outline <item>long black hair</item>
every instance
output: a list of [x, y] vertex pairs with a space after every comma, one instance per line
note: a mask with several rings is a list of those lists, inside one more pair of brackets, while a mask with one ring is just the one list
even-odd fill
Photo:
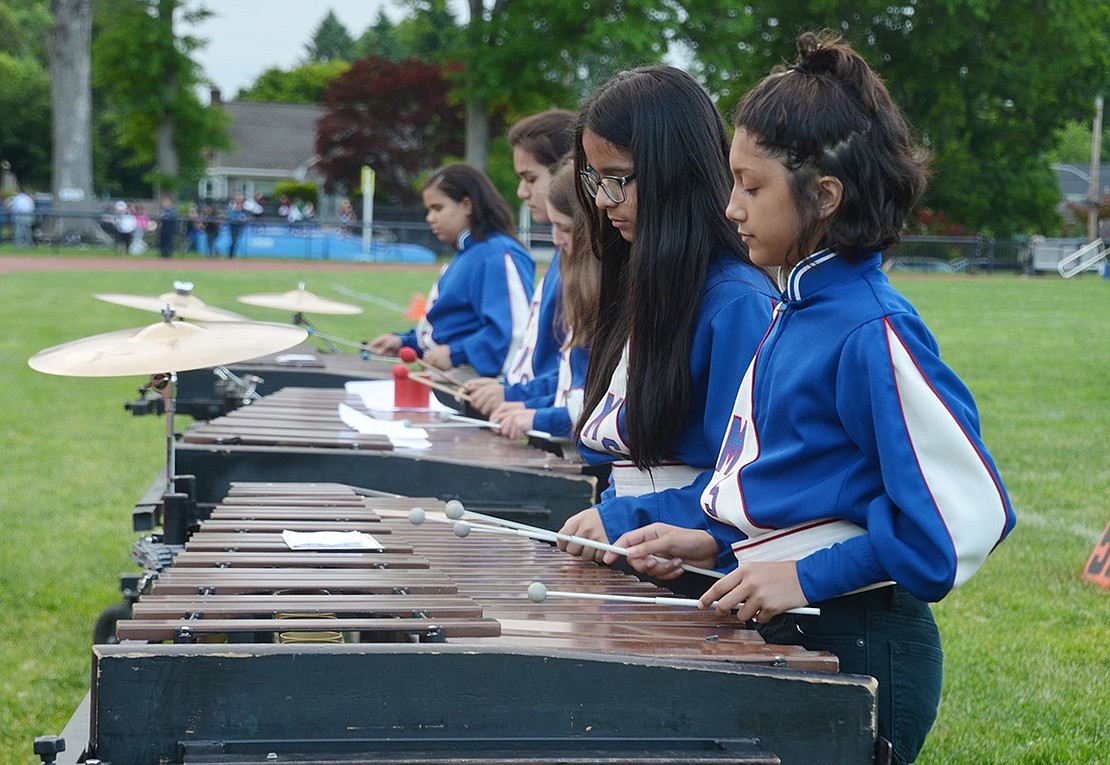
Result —
[[488, 177], [481, 171], [467, 164], [456, 163], [444, 166], [434, 171], [423, 184], [422, 189], [436, 188], [455, 202], [461, 202], [466, 198], [471, 199], [470, 234], [477, 240], [484, 240], [495, 231], [516, 238], [511, 209]]
[[716, 257], [736, 257], [750, 263], [745, 245], [724, 213], [730, 193], [729, 141], [723, 121], [705, 90], [687, 73], [669, 66], [652, 66], [619, 73], [593, 93], [580, 111], [575, 128], [575, 173], [587, 168], [581, 137], [588, 130], [631, 156], [636, 177], [636, 228], [634, 242], [629, 244], [597, 209], [593, 199], [579, 183], [579, 202], [587, 209], [585, 245], [601, 260], [602, 273], [599, 309], [588, 370], [581, 428], [604, 396], [626, 344], [631, 338], [624, 425], [633, 463], [642, 470], [672, 458], [672, 444], [686, 424], [693, 395], [689, 353], [709, 265]]

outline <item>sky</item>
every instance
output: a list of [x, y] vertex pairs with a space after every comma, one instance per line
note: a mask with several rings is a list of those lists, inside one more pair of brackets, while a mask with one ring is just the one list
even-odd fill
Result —
[[225, 0], [203, 3], [213, 14], [207, 21], [183, 31], [208, 42], [193, 55], [225, 99], [233, 99], [240, 89], [251, 85], [262, 72], [273, 67], [288, 69], [303, 61], [306, 54], [306, 45], [330, 8], [352, 36], [357, 38], [369, 26], [375, 23], [380, 9], [395, 21], [403, 17], [406, 9], [389, 0], [327, 0], [319, 4], [308, 0]]

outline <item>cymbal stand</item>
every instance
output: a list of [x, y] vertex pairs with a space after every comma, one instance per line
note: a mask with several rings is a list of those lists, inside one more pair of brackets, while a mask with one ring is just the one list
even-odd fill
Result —
[[240, 377], [225, 366], [217, 366], [212, 369], [214, 374], [222, 383], [217, 385], [217, 391], [226, 399], [235, 399], [245, 406], [253, 401], [261, 400], [262, 396], [256, 390], [258, 385], [264, 382], [264, 379], [252, 374], [247, 374]]
[[358, 342], [323, 333], [317, 330], [300, 312], [292, 317], [292, 324], [304, 326], [309, 335], [318, 337], [327, 344], [331, 352], [340, 352], [337, 344], [359, 349], [361, 359], [366, 360], [376, 360], [387, 361], [396, 363], [398, 359], [394, 357], [390, 357], [372, 354], [367, 349], [368, 341]]
[[309, 321], [302, 312], [296, 312], [292, 318], [292, 324], [304, 327], [310, 336], [316, 336], [326, 343], [329, 351], [335, 353], [339, 353], [340, 349], [328, 336], [318, 332], [314, 326]]
[[162, 395], [166, 424], [166, 486], [171, 488], [176, 474], [175, 453], [175, 445], [176, 437], [174, 427], [175, 395], [174, 395], [177, 377], [175, 372], [153, 374], [151, 378], [150, 387]]

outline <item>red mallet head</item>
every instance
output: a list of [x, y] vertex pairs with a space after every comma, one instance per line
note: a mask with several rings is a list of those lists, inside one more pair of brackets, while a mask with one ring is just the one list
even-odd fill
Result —
[[409, 363], [415, 362], [419, 356], [414, 349], [406, 346], [401, 348], [398, 353], [399, 358], [404, 362]]
[[395, 380], [408, 379], [410, 371], [408, 367], [403, 364], [396, 364], [392, 366], [392, 375]]

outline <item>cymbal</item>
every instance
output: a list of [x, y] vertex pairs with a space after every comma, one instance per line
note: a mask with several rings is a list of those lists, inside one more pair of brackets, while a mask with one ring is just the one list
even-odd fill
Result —
[[339, 315], [351, 315], [363, 313], [363, 309], [355, 305], [322, 298], [306, 290], [302, 286], [298, 289], [283, 293], [271, 293], [240, 296], [238, 300], [244, 304], [290, 311], [297, 313], [309, 313]]
[[28, 364], [33, 369], [48, 374], [79, 377], [104, 377], [142, 375], [184, 371], [228, 364], [285, 350], [303, 341], [309, 333], [304, 329], [293, 325], [262, 322], [230, 322], [194, 323], [164, 320], [149, 326], [106, 333], [70, 342], [42, 350], [29, 359]]
[[244, 321], [248, 318], [236, 313], [208, 305], [193, 294], [193, 282], [174, 281], [174, 291], [161, 294], [157, 297], [114, 293], [93, 293], [95, 298], [108, 302], [138, 309], [160, 313], [169, 305], [179, 318], [196, 321]]

